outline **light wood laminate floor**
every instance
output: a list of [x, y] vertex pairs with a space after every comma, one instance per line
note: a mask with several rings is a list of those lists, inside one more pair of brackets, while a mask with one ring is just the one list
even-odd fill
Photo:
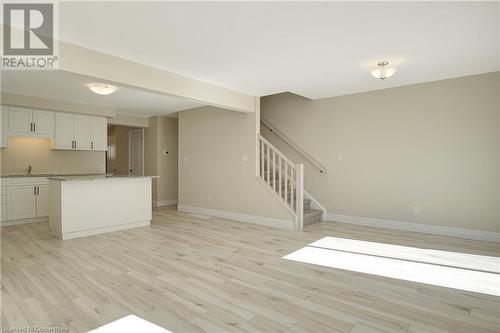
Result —
[[134, 314], [175, 332], [404, 332], [413, 333], [452, 332], [457, 333], [500, 332], [500, 298], [486, 295], [363, 274], [283, 260], [281, 257], [325, 236], [339, 237], [494, 256], [500, 256], [499, 244], [332, 223], [307, 226], [304, 232], [287, 231], [213, 218], [206, 219], [178, 212], [170, 208], [156, 209], [152, 226], [63, 241], [51, 237], [47, 223], [2, 227], [1, 244], [1, 318], [3, 327], [46, 326], [68, 327], [70, 331], [84, 332], [129, 314]]

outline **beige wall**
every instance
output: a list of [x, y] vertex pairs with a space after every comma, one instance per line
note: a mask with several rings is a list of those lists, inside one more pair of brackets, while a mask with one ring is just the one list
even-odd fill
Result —
[[[329, 173], [322, 175], [264, 127], [261, 133], [295, 161], [305, 163], [305, 187], [326, 209], [329, 213], [489, 231], [500, 231], [500, 137], [499, 73], [480, 75], [311, 101], [291, 94], [274, 95], [262, 99], [262, 117], [266, 119], [327, 168]], [[414, 206], [420, 207], [420, 214], [414, 215]], [[343, 161], [337, 160], [341, 154]]]
[[[177, 200], [178, 194], [178, 172], [177, 168], [178, 164], [178, 123], [177, 119], [166, 117], [155, 116], [149, 118], [148, 126], [145, 130], [144, 136], [145, 160], [145, 175], [157, 175], [161, 177], [153, 181], [153, 201], [158, 204], [167, 201]], [[164, 154], [166, 150], [169, 154]]]
[[172, 200], [177, 200], [178, 194], [178, 120], [174, 118], [164, 117], [158, 117], [158, 145], [157, 149], [158, 155], [158, 174], [160, 177], [158, 180], [158, 187], [157, 200], [159, 201]]
[[105, 152], [85, 151], [77, 151], [55, 150], [50, 149], [51, 140], [46, 139], [23, 137], [9, 137], [8, 148], [1, 148], [1, 174], [12, 173], [26, 172], [28, 164], [31, 164], [33, 168], [32, 173], [101, 173], [105, 172]]
[[117, 125], [133, 127], [148, 127], [149, 122], [147, 117], [129, 116], [131, 115], [116, 114], [115, 117], [108, 118], [108, 124], [112, 124]]
[[[272, 218], [293, 221], [290, 212], [256, 179], [256, 140], [258, 109], [256, 113], [243, 114], [212, 107], [202, 107], [179, 112], [179, 203], [183, 205]], [[243, 156], [247, 156], [247, 161], [243, 161]]]

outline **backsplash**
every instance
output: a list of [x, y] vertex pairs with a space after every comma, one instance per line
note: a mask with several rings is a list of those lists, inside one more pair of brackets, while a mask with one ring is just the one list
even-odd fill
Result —
[[33, 167], [32, 172], [35, 173], [105, 173], [105, 152], [101, 151], [77, 151], [55, 150], [50, 149], [52, 140], [27, 137], [10, 137], [8, 143], [8, 147], [0, 149], [1, 166], [0, 171], [1, 174], [15, 173], [25, 173], [29, 164]]

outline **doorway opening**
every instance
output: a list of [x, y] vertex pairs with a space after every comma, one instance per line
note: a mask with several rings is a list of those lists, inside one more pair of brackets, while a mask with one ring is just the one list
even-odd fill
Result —
[[144, 175], [144, 129], [117, 125], [108, 125], [108, 146], [106, 162], [106, 172], [118, 175]]

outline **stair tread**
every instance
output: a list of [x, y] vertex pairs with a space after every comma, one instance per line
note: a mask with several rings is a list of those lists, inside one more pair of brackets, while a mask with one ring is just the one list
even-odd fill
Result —
[[318, 215], [322, 215], [322, 210], [314, 209], [306, 209], [308, 210], [304, 210], [304, 217], [306, 218], [313, 217]]

